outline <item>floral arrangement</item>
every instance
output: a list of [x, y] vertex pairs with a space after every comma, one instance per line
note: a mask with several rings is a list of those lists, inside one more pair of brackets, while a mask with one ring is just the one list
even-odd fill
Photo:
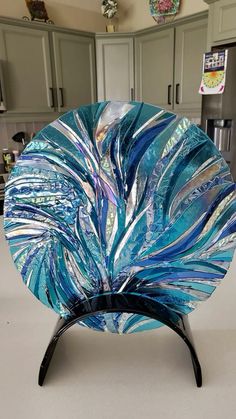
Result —
[[180, 6], [180, 0], [149, 0], [150, 6], [151, 15], [155, 18], [171, 15], [175, 15], [178, 11]]
[[107, 18], [108, 19], [112, 19], [116, 14], [118, 10], [118, 4], [116, 0], [103, 0], [101, 8], [103, 16]]

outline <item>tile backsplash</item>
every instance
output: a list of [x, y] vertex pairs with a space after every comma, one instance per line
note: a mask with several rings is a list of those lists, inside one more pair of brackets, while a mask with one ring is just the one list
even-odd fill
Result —
[[[11, 150], [20, 150], [21, 144], [18, 143], [12, 140], [12, 136], [16, 133], [22, 131], [26, 132], [28, 137], [30, 138], [31, 133], [35, 133], [40, 130], [49, 123], [48, 122], [44, 122], [38, 121], [36, 122], [18, 123], [0, 122], [0, 165], [3, 161], [2, 160], [2, 149], [4, 148], [8, 148]], [[191, 122], [198, 124], [200, 123], [200, 118], [190, 118]]]
[[27, 137], [31, 138], [30, 137], [31, 133], [35, 133], [40, 130], [46, 125], [49, 123], [47, 122], [32, 122], [22, 123], [2, 122], [0, 120], [0, 163], [2, 163], [2, 149], [4, 148], [8, 148], [11, 150], [20, 150], [21, 144], [16, 142], [12, 140], [12, 136], [16, 133], [22, 131], [27, 133]]

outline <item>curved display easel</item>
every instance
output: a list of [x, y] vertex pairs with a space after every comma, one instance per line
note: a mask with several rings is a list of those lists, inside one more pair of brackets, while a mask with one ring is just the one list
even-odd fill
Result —
[[53, 354], [59, 338], [64, 332], [76, 323], [89, 316], [101, 313], [122, 312], [138, 314], [149, 317], [161, 322], [167, 326], [180, 336], [188, 347], [191, 355], [194, 372], [197, 386], [202, 387], [202, 375], [200, 363], [195, 349], [191, 332], [188, 320], [188, 316], [183, 316], [172, 311], [165, 306], [146, 297], [134, 294], [129, 294], [121, 293], [119, 294], [103, 294], [89, 299], [75, 307], [73, 315], [69, 319], [59, 318], [52, 337], [50, 341], [41, 364], [38, 379], [38, 383], [41, 387], [44, 382]]

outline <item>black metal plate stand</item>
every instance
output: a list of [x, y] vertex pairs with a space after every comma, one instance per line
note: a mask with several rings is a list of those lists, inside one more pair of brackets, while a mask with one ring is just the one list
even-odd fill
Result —
[[57, 323], [52, 337], [49, 343], [39, 370], [38, 384], [42, 387], [58, 340], [63, 333], [77, 322], [80, 321], [89, 316], [107, 312], [122, 312], [138, 314], [152, 318], [161, 322], [177, 333], [187, 345], [191, 355], [194, 372], [197, 386], [202, 387], [202, 376], [200, 363], [195, 349], [191, 332], [188, 320], [188, 316], [183, 316], [172, 311], [165, 306], [147, 297], [133, 294], [124, 293], [116, 294], [103, 294], [90, 299], [82, 303], [80, 303], [75, 307], [71, 317], [68, 319], [64, 319], [60, 317]]

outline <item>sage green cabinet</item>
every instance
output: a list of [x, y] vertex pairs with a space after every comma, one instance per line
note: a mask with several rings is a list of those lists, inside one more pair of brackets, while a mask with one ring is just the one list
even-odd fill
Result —
[[209, 47], [216, 43], [216, 44], [223, 43], [230, 43], [236, 41], [236, 0], [203, 0], [209, 4], [209, 26], [208, 43]]
[[168, 109], [172, 108], [173, 84], [174, 49], [174, 27], [166, 30], [158, 30], [153, 33], [137, 36], [135, 43], [135, 48], [136, 90], [136, 99], [142, 101], [157, 105]]
[[201, 79], [203, 54], [206, 50], [207, 40], [207, 20], [203, 18], [182, 23], [168, 29], [157, 29], [141, 36], [137, 36], [135, 45], [136, 47], [135, 52], [136, 58], [135, 63], [136, 85], [137, 99], [143, 101], [168, 109], [191, 116], [199, 117], [201, 110], [201, 97], [198, 93]]
[[95, 78], [94, 39], [89, 37], [84, 37], [76, 35], [57, 32], [52, 33], [53, 39], [53, 45], [55, 64], [56, 87], [58, 108], [59, 112], [64, 112], [70, 109], [79, 107], [81, 105], [88, 104], [94, 102], [96, 98], [95, 91]]
[[50, 56], [49, 39], [48, 32], [44, 31], [1, 24], [0, 27], [0, 57], [3, 73], [3, 80], [6, 99], [6, 107], [8, 113], [18, 113], [39, 112], [50, 113], [54, 111], [52, 104], [52, 72]]
[[97, 72], [98, 101], [111, 100], [129, 101], [134, 99], [134, 73], [133, 50], [133, 38], [120, 36], [116, 34], [108, 36], [107, 35], [97, 38], [96, 42]]
[[41, 30], [31, 27], [18, 26], [4, 23], [0, 25], [0, 64], [2, 72], [1, 79], [1, 86], [4, 91], [4, 105], [6, 109], [5, 115], [13, 115], [40, 114], [45, 116], [45, 120], [56, 117], [53, 113], [66, 111], [95, 101], [96, 96], [94, 36], [67, 33], [63, 31], [57, 31], [50, 29]]
[[195, 22], [187, 23], [176, 27], [175, 40], [175, 63], [174, 80], [175, 84], [174, 93], [174, 104], [173, 109], [177, 112], [181, 111], [186, 113], [190, 111], [200, 110], [201, 106], [201, 95], [198, 93], [201, 81], [203, 54], [206, 50], [207, 38], [207, 20], [201, 20]]

